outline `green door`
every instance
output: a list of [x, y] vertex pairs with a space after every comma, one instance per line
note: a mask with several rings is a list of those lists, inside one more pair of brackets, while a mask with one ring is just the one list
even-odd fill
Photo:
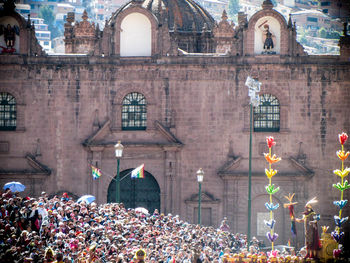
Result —
[[[144, 178], [134, 178], [132, 179], [130, 174], [133, 169], [128, 169], [120, 173], [120, 191], [121, 189], [120, 197], [120, 201], [124, 204], [126, 208], [132, 208], [143, 207], [147, 209], [151, 214], [156, 209], [160, 210], [160, 189], [158, 183], [152, 175], [146, 171], [144, 173]], [[108, 190], [107, 202], [116, 202], [116, 183], [114, 179], [110, 184]]]

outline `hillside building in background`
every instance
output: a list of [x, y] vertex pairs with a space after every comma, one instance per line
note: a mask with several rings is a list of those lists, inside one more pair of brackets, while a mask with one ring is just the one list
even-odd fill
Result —
[[350, 20], [350, 1], [338, 0], [319, 0], [319, 6], [323, 13], [327, 14], [331, 17], [334, 18], [338, 18], [342, 20], [340, 21], [347, 22]]
[[73, 5], [66, 3], [58, 3], [57, 5], [57, 9], [55, 13], [56, 21], [65, 21], [67, 16], [67, 13], [75, 11], [75, 7]]
[[52, 47], [51, 42], [52, 44], [51, 37], [51, 33], [48, 29], [48, 25], [44, 24], [44, 19], [40, 18], [31, 18], [32, 23], [34, 24], [35, 30], [35, 34], [37, 39], [39, 43], [43, 48], [45, 52], [52, 52]]
[[294, 12], [293, 11], [292, 16], [293, 21], [295, 21], [297, 26], [301, 26], [306, 29], [310, 29], [316, 31], [323, 27], [327, 30], [334, 30], [341, 31], [343, 27], [343, 24], [338, 20], [334, 20], [329, 17], [329, 16], [318, 10], [303, 10], [301, 11]]
[[30, 5], [26, 4], [17, 4], [16, 7], [16, 11], [24, 17], [26, 18], [30, 13], [31, 7], [30, 9]]

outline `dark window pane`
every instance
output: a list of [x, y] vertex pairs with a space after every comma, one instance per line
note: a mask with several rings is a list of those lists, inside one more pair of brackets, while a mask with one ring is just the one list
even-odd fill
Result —
[[122, 113], [122, 129], [125, 130], [146, 130], [147, 108], [145, 97], [141, 93], [133, 92], [126, 95], [123, 100]]
[[280, 105], [278, 99], [274, 96], [270, 94], [263, 94], [260, 98], [260, 102], [259, 106], [254, 108], [254, 132], [278, 132], [280, 128]]
[[0, 92], [0, 130], [15, 130], [16, 128], [16, 101], [14, 97], [10, 94], [5, 92]]

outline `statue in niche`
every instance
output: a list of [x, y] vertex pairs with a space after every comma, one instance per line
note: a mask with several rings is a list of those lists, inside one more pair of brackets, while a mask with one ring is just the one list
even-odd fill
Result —
[[9, 24], [7, 24], [7, 26], [0, 25], [0, 35], [4, 35], [4, 40], [6, 44], [6, 47], [0, 46], [2, 49], [2, 53], [13, 53], [17, 50], [14, 48], [16, 39], [16, 35], [19, 35], [19, 27], [15, 25], [13, 26], [12, 26]]
[[258, 28], [260, 29], [262, 26], [263, 28], [262, 32], [263, 36], [262, 35], [263, 43], [263, 50], [262, 54], [275, 54], [277, 53], [273, 50], [275, 46], [274, 40], [275, 36], [270, 29], [270, 27], [267, 23], [268, 21], [263, 22]]
[[265, 32], [264, 32], [265, 34], [264, 49], [269, 50], [274, 48], [274, 42], [273, 44], [272, 34], [269, 29], [269, 25], [265, 24], [264, 27]]

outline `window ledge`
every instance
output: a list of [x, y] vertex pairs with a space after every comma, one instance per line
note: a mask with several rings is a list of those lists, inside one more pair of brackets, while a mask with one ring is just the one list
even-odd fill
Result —
[[[290, 133], [290, 129], [286, 128], [282, 129], [279, 129], [281, 130], [277, 132], [275, 131], [264, 131], [254, 132], [254, 131], [253, 129], [253, 133], [265, 134], [269, 133], [268, 134], [274, 133], [285, 134]], [[249, 133], [250, 131], [250, 129], [248, 128], [243, 128], [242, 131], [244, 133]]]
[[26, 131], [26, 129], [24, 128], [18, 128], [15, 130], [0, 130], [1, 133], [6, 133], [4, 132], [13, 133], [22, 133]]

